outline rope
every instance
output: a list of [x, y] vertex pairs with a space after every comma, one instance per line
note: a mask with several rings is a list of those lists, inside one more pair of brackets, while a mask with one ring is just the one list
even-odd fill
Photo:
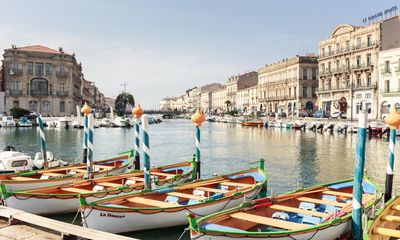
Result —
[[78, 215], [80, 212], [80, 210], [78, 209], [76, 214], [75, 217], [74, 217], [72, 222], [70, 223], [73, 224], [74, 224]]
[[183, 236], [184, 236], [186, 232], [190, 230], [189, 226], [187, 229], [186, 227], [178, 239], [179, 240], [181, 240]]

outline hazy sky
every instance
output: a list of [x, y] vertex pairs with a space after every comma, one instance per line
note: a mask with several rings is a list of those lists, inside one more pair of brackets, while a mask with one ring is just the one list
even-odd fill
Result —
[[86, 79], [94, 82], [106, 96], [115, 97], [124, 88], [119, 84], [128, 83], [127, 90], [135, 96], [136, 101], [148, 108], [158, 108], [158, 102], [163, 97], [181, 95], [185, 89], [213, 82], [225, 83], [228, 76], [252, 70], [256, 70], [265, 64], [272, 63], [284, 58], [317, 51], [319, 41], [328, 37], [338, 24], [346, 23], [362, 25], [362, 18], [399, 4], [397, 0], [378, 1], [374, 0], [354, 1], [345, 0], [329, 1], [314, 0], [300, 1], [281, 0], [277, 1], [225, 0], [165, 0], [153, 1], [149, 0], [137, 1], [68, 0], [64, 1], [50, 0], [21, 1], [0, 0], [0, 49], [10, 48], [13, 43], [19, 46], [39, 44], [56, 49], [61, 46], [69, 53], [75, 52], [78, 60], [82, 62]]

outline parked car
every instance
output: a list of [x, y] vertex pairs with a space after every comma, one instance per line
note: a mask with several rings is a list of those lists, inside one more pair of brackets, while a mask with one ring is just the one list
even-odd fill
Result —
[[315, 118], [328, 118], [331, 116], [326, 112], [321, 110], [319, 110], [317, 111], [313, 114], [314, 119]]
[[268, 116], [271, 117], [275, 117], [275, 112], [268, 112]]
[[345, 118], [347, 117], [345, 112], [335, 112], [331, 114], [331, 118], [335, 118], [337, 119], [341, 118]]

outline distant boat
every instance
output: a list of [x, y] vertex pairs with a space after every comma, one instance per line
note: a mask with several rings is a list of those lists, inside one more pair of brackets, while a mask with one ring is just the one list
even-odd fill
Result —
[[55, 127], [58, 128], [63, 128], [68, 129], [70, 127], [71, 123], [70, 121], [65, 118], [61, 118], [61, 119], [55, 121]]
[[[190, 219], [191, 239], [207, 240], [240, 239], [286, 240], [290, 239], [305, 240], [311, 239], [333, 240], [350, 231], [351, 229], [353, 179], [336, 182], [317, 186], [269, 198], [258, 199], [248, 203], [244, 203], [238, 207], [230, 209], [197, 219], [197, 221], [191, 214]], [[362, 209], [366, 211], [379, 202], [381, 198], [382, 194], [380, 190], [374, 183], [366, 178], [363, 182]]]
[[265, 172], [260, 168], [253, 168], [247, 170], [203, 180], [180, 185], [175, 187], [130, 194], [125, 195], [93, 202], [87, 202], [82, 199], [80, 209], [84, 227], [110, 232], [117, 233], [136, 231], [148, 229], [155, 229], [167, 227], [183, 225], [187, 223], [186, 216], [187, 213], [194, 213], [201, 216], [217, 212], [237, 205], [241, 203], [246, 199], [254, 199], [265, 185], [267, 180]]
[[264, 126], [264, 125], [263, 121], [259, 120], [247, 120], [249, 121], [245, 121], [241, 122], [241, 125], [244, 126], [253, 126], [260, 127]]
[[15, 127], [16, 125], [16, 124], [12, 116], [4, 116], [2, 117], [1, 126], [4, 127]]
[[32, 127], [33, 125], [31, 121], [26, 117], [21, 117], [18, 122], [17, 125], [19, 127]]

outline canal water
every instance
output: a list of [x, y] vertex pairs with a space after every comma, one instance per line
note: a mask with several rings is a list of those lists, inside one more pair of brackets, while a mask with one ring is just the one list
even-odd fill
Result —
[[[253, 162], [263, 157], [266, 161], [266, 167], [268, 174], [268, 187], [270, 192], [272, 188], [275, 194], [283, 193], [294, 189], [298, 186], [307, 187], [315, 184], [329, 182], [352, 177], [353, 173], [353, 163], [355, 154], [356, 134], [318, 133], [309, 131], [303, 132], [289, 129], [240, 127], [240, 125], [223, 123], [204, 123], [201, 129], [202, 177], [206, 178], [216, 174], [222, 174], [249, 168]], [[167, 120], [160, 124], [150, 126], [151, 165], [162, 165], [190, 159], [195, 150], [195, 132], [193, 124], [188, 120]], [[113, 157], [118, 153], [131, 149], [134, 144], [134, 129], [110, 128], [95, 129], [94, 138], [94, 156], [97, 160]], [[79, 129], [58, 129], [46, 128], [45, 132], [49, 150], [58, 158], [73, 162], [81, 161], [83, 131]], [[369, 177], [383, 187], [385, 176], [386, 163], [388, 155], [388, 142], [384, 139], [367, 139], [366, 152], [366, 170]], [[13, 129], [0, 128], [0, 147], [7, 145], [16, 146], [18, 150], [33, 155], [40, 150], [38, 133], [36, 128], [26, 129], [21, 128]], [[127, 235], [142, 239], [177, 239], [183, 230], [185, 226], [154, 231], [145, 231]], [[54, 217], [62, 220], [71, 222], [75, 214]], [[399, 186], [399, 179], [396, 174], [400, 173], [395, 167], [395, 187]], [[400, 156], [396, 147], [396, 159]], [[397, 160], [394, 165], [400, 165]]]

